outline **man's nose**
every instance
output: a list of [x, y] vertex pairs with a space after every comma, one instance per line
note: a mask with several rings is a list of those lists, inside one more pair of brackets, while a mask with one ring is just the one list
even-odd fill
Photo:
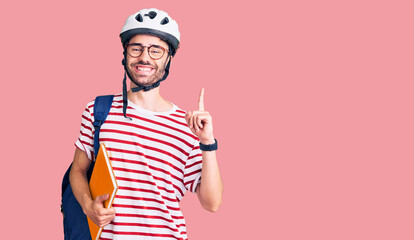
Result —
[[138, 57], [142, 60], [142, 61], [147, 62], [152, 59], [151, 58], [149, 55], [148, 49], [149, 48], [145, 47], [144, 46], [142, 54]]

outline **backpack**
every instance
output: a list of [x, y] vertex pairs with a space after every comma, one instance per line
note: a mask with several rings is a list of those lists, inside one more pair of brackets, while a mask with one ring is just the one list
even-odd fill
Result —
[[[87, 220], [87, 218], [73, 193], [69, 180], [69, 175], [72, 165], [71, 163], [64, 176], [62, 182], [62, 188], [61, 211], [64, 217], [63, 221], [64, 229], [64, 240], [91, 240], [91, 237]], [[95, 130], [94, 137], [94, 152], [98, 154], [99, 148], [99, 134], [101, 125], [103, 124], [110, 110], [114, 95], [97, 96], [94, 103], [94, 119], [93, 125]], [[95, 162], [93, 160], [87, 172], [87, 178], [89, 182]]]

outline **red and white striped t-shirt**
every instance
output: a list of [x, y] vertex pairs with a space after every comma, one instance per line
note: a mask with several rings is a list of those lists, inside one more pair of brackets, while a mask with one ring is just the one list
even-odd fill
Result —
[[[198, 138], [192, 134], [184, 119], [185, 112], [174, 105], [170, 111], [159, 113], [146, 110], [128, 102], [127, 114], [132, 120], [128, 119], [123, 116], [122, 94], [117, 94], [114, 98], [109, 114], [100, 131], [100, 142], [105, 144], [111, 156], [111, 161], [119, 188], [113, 204], [116, 211], [116, 215], [113, 221], [103, 229], [101, 239], [187, 239], [185, 220], [180, 209], [179, 202], [187, 190], [194, 192], [201, 176], [202, 158]], [[82, 117], [80, 136], [75, 145], [86, 153], [89, 159], [93, 160], [93, 138], [94, 134], [93, 123], [94, 119], [93, 114], [94, 101], [87, 105]]]

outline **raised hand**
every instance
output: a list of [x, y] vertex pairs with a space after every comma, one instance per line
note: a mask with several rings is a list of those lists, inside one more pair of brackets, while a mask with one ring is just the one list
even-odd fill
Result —
[[213, 132], [213, 127], [212, 118], [210, 114], [204, 109], [204, 88], [201, 88], [198, 104], [199, 107], [197, 111], [190, 111], [186, 114], [185, 118], [189, 127], [194, 134], [199, 138], [201, 143], [206, 144], [211, 144], [215, 143]]

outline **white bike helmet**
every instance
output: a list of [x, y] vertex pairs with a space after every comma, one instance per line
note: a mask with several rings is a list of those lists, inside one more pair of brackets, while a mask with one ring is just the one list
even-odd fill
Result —
[[172, 46], [173, 47], [172, 56], [179, 47], [180, 35], [177, 22], [170, 17], [166, 12], [153, 8], [149, 9], [143, 9], [132, 15], [128, 17], [121, 31], [120, 35], [123, 46], [127, 44], [132, 37], [138, 34], [146, 34], [156, 36]]
[[163, 77], [155, 83], [150, 86], [143, 86], [134, 81], [127, 70], [126, 63], [127, 56], [126, 46], [132, 37], [138, 34], [145, 34], [155, 36], [166, 42], [169, 47], [168, 55], [174, 56], [179, 47], [180, 35], [177, 22], [170, 17], [166, 12], [153, 8], [149, 9], [143, 9], [128, 17], [121, 31], [120, 37], [124, 50], [124, 58], [122, 62], [124, 66], [125, 72], [123, 82], [123, 111], [125, 118], [127, 118], [126, 113], [128, 102], [127, 98], [126, 75], [128, 75], [129, 79], [138, 86], [130, 89], [134, 92], [141, 91], [148, 91], [159, 86], [161, 81], [165, 80], [169, 74], [170, 63], [170, 59], [165, 68], [165, 72]]

